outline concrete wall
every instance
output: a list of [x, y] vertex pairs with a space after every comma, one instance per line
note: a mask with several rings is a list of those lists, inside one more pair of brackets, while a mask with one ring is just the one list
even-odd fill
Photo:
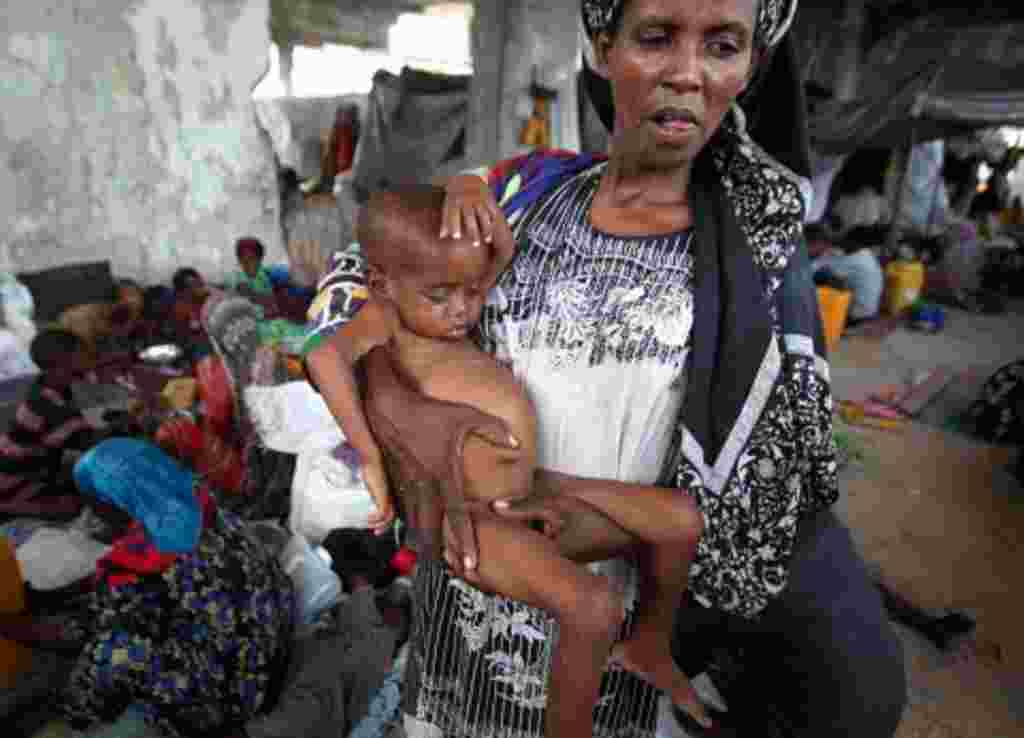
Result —
[[193, 265], [214, 278], [234, 269], [233, 241], [248, 233], [264, 239], [272, 261], [283, 257], [278, 220], [279, 205], [270, 142], [256, 121], [250, 92], [266, 71], [268, 42], [269, 0], [81, 0], [34, 0], [6, 4], [0, 26], [0, 219], [6, 225], [0, 235], [0, 267], [21, 271], [86, 260], [111, 259], [115, 275], [150, 281], [164, 279], [178, 266]]

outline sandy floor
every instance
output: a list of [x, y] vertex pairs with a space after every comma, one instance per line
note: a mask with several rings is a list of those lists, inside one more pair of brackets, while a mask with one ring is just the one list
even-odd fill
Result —
[[[1013, 451], [976, 442], [956, 433], [942, 430], [933, 418], [931, 424], [911, 423], [902, 432], [857, 431], [869, 454], [865, 462], [844, 475], [844, 496], [839, 509], [851, 527], [866, 558], [894, 588], [923, 607], [940, 611], [947, 609], [963, 610], [978, 620], [977, 634], [952, 654], [942, 653], [914, 632], [902, 629], [910, 678], [910, 703], [898, 738], [1007, 738], [1024, 735], [1024, 590], [1019, 586], [1024, 572], [1024, 492], [1006, 470]], [[1018, 311], [998, 317], [951, 313], [945, 335], [929, 336], [899, 330], [884, 339], [844, 339], [833, 358], [835, 393], [840, 399], [861, 396], [873, 386], [902, 380], [909, 372], [945, 363], [960, 369], [989, 367], [1024, 356], [1024, 316]]]

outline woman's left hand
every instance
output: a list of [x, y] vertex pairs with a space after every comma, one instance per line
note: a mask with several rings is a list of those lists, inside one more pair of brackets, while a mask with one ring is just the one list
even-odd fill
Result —
[[511, 261], [514, 251], [513, 237], [503, 213], [486, 181], [481, 177], [474, 174], [463, 174], [450, 178], [445, 187], [446, 195], [442, 213], [441, 238], [468, 238], [477, 246], [491, 245], [494, 250], [494, 257], [484, 285], [489, 289]]

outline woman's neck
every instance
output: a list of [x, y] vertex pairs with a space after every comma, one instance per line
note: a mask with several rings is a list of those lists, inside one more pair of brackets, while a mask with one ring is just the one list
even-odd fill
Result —
[[606, 232], [621, 236], [656, 235], [684, 230], [693, 224], [689, 206], [689, 192], [692, 164], [688, 163], [672, 169], [659, 169], [644, 166], [627, 157], [615, 156], [614, 151], [594, 199], [590, 218], [593, 226]]
[[687, 204], [692, 170], [692, 162], [687, 162], [677, 167], [669, 168], [658, 168], [647, 166], [631, 157], [616, 156], [613, 150], [601, 187], [605, 195], [609, 200], [607, 204], [616, 207], [642, 207], [675, 206]]

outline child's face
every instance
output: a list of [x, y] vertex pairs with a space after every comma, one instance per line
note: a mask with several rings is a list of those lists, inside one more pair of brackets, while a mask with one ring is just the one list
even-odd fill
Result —
[[261, 265], [262, 258], [255, 254], [246, 252], [239, 256], [238, 259], [240, 265], [245, 274], [251, 278], [255, 277]]
[[209, 295], [209, 289], [201, 277], [194, 277], [189, 280], [187, 289], [191, 299], [198, 301], [204, 300]]
[[398, 276], [386, 279], [388, 295], [394, 303], [404, 327], [414, 334], [429, 338], [460, 340], [466, 338], [470, 330], [479, 320], [485, 297], [483, 281], [486, 277], [491, 258], [490, 249], [455, 241], [443, 241], [442, 246], [444, 256], [417, 270], [407, 270]]

